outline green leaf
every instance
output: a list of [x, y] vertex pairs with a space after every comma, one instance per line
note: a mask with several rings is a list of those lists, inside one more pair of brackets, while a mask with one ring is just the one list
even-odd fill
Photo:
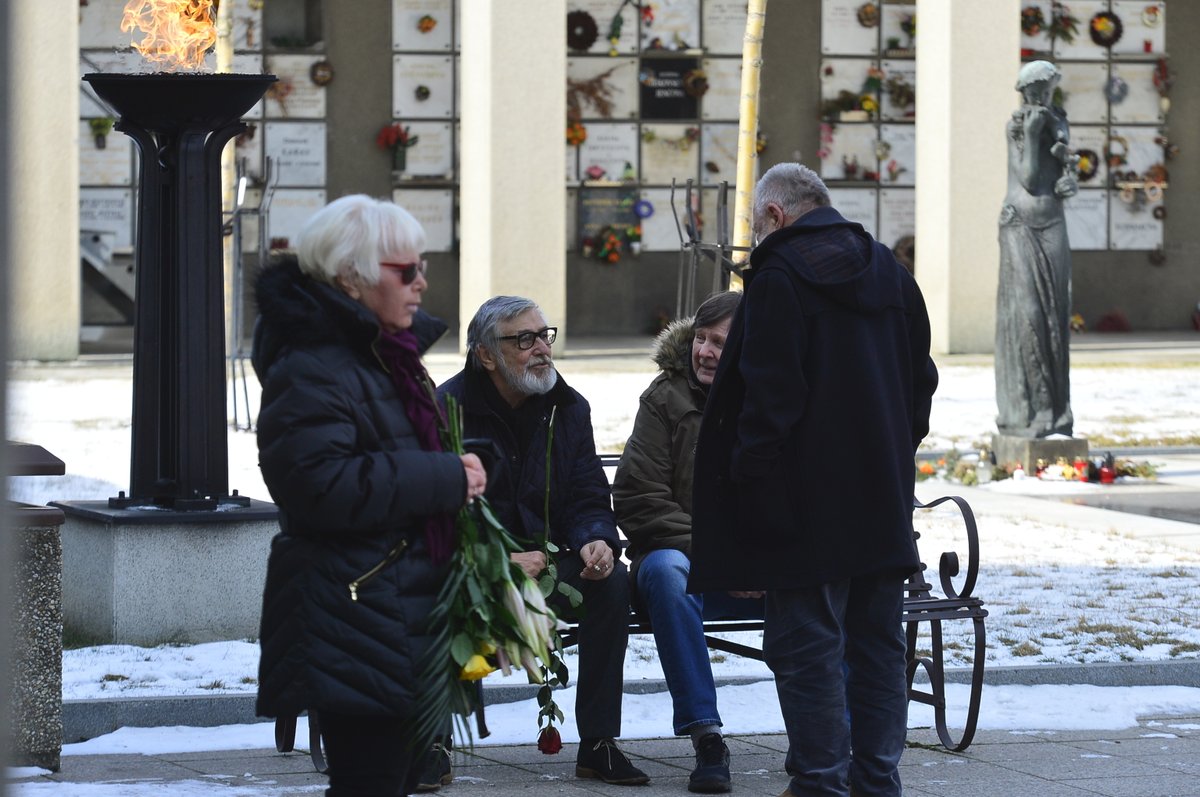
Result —
[[454, 638], [451, 644], [450, 652], [453, 659], [460, 667], [466, 664], [466, 663], [475, 652], [475, 647], [471, 638], [466, 633], [459, 633]]
[[569, 603], [572, 608], [579, 608], [583, 602], [582, 594], [576, 588], [565, 582], [558, 582], [558, 591], [568, 599]]
[[555, 589], [556, 579], [549, 574], [544, 572], [538, 579], [538, 586], [543, 598], [549, 598]]

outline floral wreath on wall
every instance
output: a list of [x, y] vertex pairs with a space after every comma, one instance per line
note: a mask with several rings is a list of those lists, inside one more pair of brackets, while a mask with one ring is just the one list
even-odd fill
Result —
[[1089, 33], [1094, 43], [1102, 47], [1110, 48], [1120, 40], [1123, 34], [1123, 23], [1117, 15], [1109, 11], [1102, 11], [1094, 15], [1089, 22]]

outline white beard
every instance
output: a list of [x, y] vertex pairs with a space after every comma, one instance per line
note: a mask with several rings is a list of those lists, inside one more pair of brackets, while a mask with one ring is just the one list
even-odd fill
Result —
[[[496, 361], [499, 371], [509, 388], [523, 395], [543, 395], [550, 391], [556, 383], [558, 378], [556, 370], [548, 358], [540, 359], [531, 359], [523, 371], [518, 372], [510, 370], [503, 357], [498, 357]], [[529, 369], [529, 366], [543, 364], [548, 362], [551, 366], [549, 370], [540, 376]]]

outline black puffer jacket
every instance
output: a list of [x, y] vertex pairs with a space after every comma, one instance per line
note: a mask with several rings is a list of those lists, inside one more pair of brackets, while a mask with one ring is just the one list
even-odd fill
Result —
[[[267, 488], [280, 510], [281, 533], [272, 541], [263, 605], [257, 714], [264, 716], [290, 715], [309, 708], [347, 714], [397, 716], [410, 710], [416, 687], [416, 665], [425, 647], [422, 628], [444, 574], [429, 561], [422, 531], [428, 514], [453, 512], [463, 505], [466, 491], [465, 471], [456, 454], [423, 452], [388, 375], [373, 349], [380, 330], [372, 313], [334, 288], [305, 277], [293, 261], [265, 270], [256, 284], [260, 317], [254, 341], [253, 364], [264, 387], [257, 431], [260, 465]], [[424, 315], [418, 319], [426, 346], [446, 329], [440, 322]], [[349, 587], [399, 549], [400, 555], [357, 585], [357, 600]]]

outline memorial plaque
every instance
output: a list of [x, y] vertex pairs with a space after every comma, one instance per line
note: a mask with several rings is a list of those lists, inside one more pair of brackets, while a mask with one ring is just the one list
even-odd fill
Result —
[[133, 140], [122, 133], [112, 130], [102, 137], [103, 146], [98, 146], [96, 136], [92, 133], [89, 120], [82, 120], [79, 124], [79, 161], [80, 183], [84, 185], [125, 186], [132, 186], [133, 164]]
[[392, 37], [394, 50], [432, 51], [447, 51], [451, 49], [452, 7], [450, 0], [392, 0]]
[[326, 204], [326, 192], [322, 189], [292, 189], [282, 188], [274, 191], [269, 209], [268, 226], [268, 237], [272, 248], [287, 248], [294, 247], [300, 232], [305, 229], [311, 217]]
[[[573, 97], [578, 106], [583, 119], [608, 119], [615, 120], [636, 118], [638, 112], [639, 90], [637, 60], [630, 58], [588, 58], [579, 57], [567, 59], [568, 98]], [[593, 100], [589, 96], [596, 96], [599, 101]]]
[[1115, 192], [1110, 198], [1109, 206], [1110, 220], [1110, 248], [1114, 250], [1149, 250], [1159, 248], [1163, 245], [1163, 222], [1153, 217], [1153, 209], [1162, 202], [1143, 201], [1143, 197], [1135, 197], [1133, 202], [1122, 201]]
[[877, 168], [876, 153], [877, 130], [874, 124], [840, 123], [833, 125], [832, 140], [826, 146], [829, 154], [821, 161], [821, 175], [823, 179], [860, 181], [870, 179], [868, 173], [875, 173]]
[[882, 184], [888, 185], [909, 186], [914, 185], [916, 173], [916, 129], [914, 124], [882, 124], [880, 130], [881, 140], [885, 145], [879, 154], [886, 154], [879, 164], [879, 179]]
[[[859, 19], [860, 9], [867, 4], [860, 0], [822, 0], [821, 29], [822, 53], [829, 55], [878, 55], [879, 44], [878, 16], [875, 17], [875, 24], [870, 26], [864, 25]], [[879, 11], [880, 3], [875, 1], [876, 15]]]
[[[827, 58], [822, 60], [821, 71], [821, 96], [822, 104], [837, 99], [842, 92], [848, 92], [857, 98], [864, 94], [863, 88], [868, 76], [868, 69], [875, 66], [875, 62], [863, 59]], [[868, 118], [864, 112], [862, 121], [866, 121]]]
[[1063, 77], [1060, 84], [1063, 94], [1063, 106], [1073, 130], [1076, 124], [1103, 123], [1108, 122], [1108, 105], [1105, 98], [1104, 89], [1109, 77], [1109, 68], [1107, 63], [1092, 62], [1088, 63], [1066, 62], [1058, 65]]
[[249, 0], [223, 0], [233, 4], [233, 44], [235, 51], [260, 51], [263, 47], [263, 13], [261, 4], [256, 8], [251, 7]]
[[[716, 243], [719, 239], [719, 188], [707, 187], [701, 190], [701, 203], [702, 217], [704, 224], [703, 237], [706, 242]], [[736, 198], [734, 185], [729, 185], [726, 195], [725, 213], [727, 228], [727, 243], [732, 243], [734, 224]], [[732, 259], [736, 261], [746, 256], [731, 255]]]
[[639, 76], [641, 116], [643, 120], [665, 120], [696, 119], [699, 115], [699, 58], [648, 58], [643, 60]]
[[831, 204], [845, 219], [860, 223], [868, 233], [875, 237], [878, 226], [878, 190], [869, 188], [829, 187]]
[[406, 168], [403, 175], [406, 179], [435, 178], [440, 179], [452, 179], [454, 142], [451, 122], [412, 122], [407, 124], [411, 135], [418, 138], [418, 142], [406, 151]]
[[1081, 190], [1074, 196], [1064, 200], [1064, 210], [1070, 247], [1075, 251], [1108, 250], [1108, 207], [1110, 192], [1103, 190]]
[[[1153, 78], [1156, 66], [1151, 63], [1120, 63], [1114, 62], [1111, 66], [1111, 74], [1110, 93], [1114, 94], [1110, 102], [1110, 118], [1112, 123], [1161, 123], [1164, 119], [1160, 106], [1160, 97], [1154, 85]], [[1120, 101], [1116, 101], [1121, 94], [1125, 95]]]
[[1111, 48], [1112, 53], [1119, 56], [1132, 55], [1165, 55], [1166, 9], [1167, 3], [1162, 0], [1151, 2], [1124, 0], [1112, 0], [1112, 12], [1122, 20], [1124, 28], [1122, 37]]
[[674, 124], [642, 125], [641, 156], [641, 173], [643, 183], [671, 184], [672, 179], [681, 184], [698, 176], [700, 128], [696, 125]]
[[881, 7], [881, 26], [882, 46], [885, 52], [894, 54], [898, 52], [911, 53], [915, 54], [916, 37], [910, 36], [905, 30], [906, 26], [911, 28], [915, 21], [917, 7], [913, 4], [886, 4]]
[[454, 250], [454, 191], [447, 189], [415, 189], [395, 189], [392, 193], [393, 201], [410, 212], [423, 226], [426, 236], [426, 252], [449, 252]]
[[602, 123], [594, 122], [587, 125], [588, 138], [579, 148], [580, 179], [605, 180], [637, 179], [638, 151], [638, 126], [633, 123]]
[[653, 4], [654, 20], [650, 25], [641, 25], [641, 46], [643, 51], [659, 50], [685, 50], [700, 48], [700, 15], [699, 0], [658, 0]]
[[128, 188], [79, 188], [79, 227], [81, 231], [90, 230], [113, 233], [114, 237], [113, 248], [127, 251], [131, 249], [134, 214], [133, 199], [133, 191]]
[[[643, 189], [640, 193], [640, 199], [649, 203], [652, 213], [649, 217], [640, 220], [642, 228], [643, 246], [644, 251], [679, 251], [681, 245], [678, 231], [687, 223], [684, 204], [685, 193], [681, 187], [675, 190], [675, 199], [679, 217], [679, 227], [677, 229], [671, 203], [671, 189], [666, 188]], [[699, 210], [699, 193], [694, 191], [692, 199]]]
[[[1054, 40], [1054, 60], [1068, 59], [1081, 60], [1108, 60], [1108, 49], [1095, 44], [1089, 33], [1088, 26], [1093, 16], [1097, 13], [1108, 10], [1108, 0], [1072, 0], [1068, 3], [1071, 14], [1078, 19], [1078, 31], [1071, 44], [1060, 38]], [[1043, 13], [1048, 13], [1050, 8], [1045, 8]]]
[[578, 193], [578, 236], [577, 245], [585, 238], [596, 239], [601, 231], [606, 227], [612, 227], [619, 230], [638, 224], [639, 220], [634, 210], [634, 205], [640, 197], [638, 191], [634, 186], [607, 188], [579, 188]]
[[741, 59], [725, 58], [721, 59], [707, 58], [702, 62], [709, 86], [701, 101], [702, 115], [705, 120], [738, 120], [740, 113], [741, 85]]
[[703, 46], [707, 53], [722, 55], [741, 55], [743, 46], [747, 20], [748, 3], [744, 0], [704, 0], [702, 8]]
[[704, 124], [701, 129], [701, 158], [702, 162], [701, 177], [703, 183], [710, 185], [725, 181], [731, 184], [736, 183], [737, 151], [739, 132], [739, 124]]
[[1162, 146], [1154, 141], [1160, 136], [1156, 127], [1111, 127], [1111, 133], [1114, 138], [1114, 147], [1119, 148], [1121, 138], [1127, 146], [1126, 163], [1115, 168], [1127, 172], [1132, 171], [1141, 176], [1152, 166], [1163, 163], [1164, 157]]
[[290, 122], [267, 122], [265, 126], [264, 152], [273, 161], [273, 174], [278, 176], [277, 185], [285, 187], [308, 186], [323, 186], [326, 181], [326, 124], [321, 122], [296, 123]]
[[916, 231], [915, 220], [915, 191], [911, 189], [882, 188], [879, 193], [879, 207], [878, 240], [893, 250], [899, 241], [906, 236], [915, 236]]
[[[638, 51], [638, 10], [629, 6], [622, 6], [621, 0], [569, 0], [567, 7], [568, 15], [575, 11], [584, 11], [595, 25], [596, 33], [595, 39], [586, 50], [570, 49], [572, 53], [608, 54], [611, 46], [608, 37], [614, 16], [619, 8], [622, 19], [621, 31], [616, 48], [619, 54], [632, 54]], [[571, 40], [569, 35], [568, 42], [569, 49]]]
[[[881, 61], [881, 67], [884, 73], [884, 90], [880, 93], [881, 119], [885, 121], [902, 120], [913, 120], [915, 116], [916, 60], [898, 60], [892, 59]], [[899, 97], [905, 104], [897, 104], [897, 96], [903, 92], [903, 86], [895, 93], [889, 92], [887, 88], [890, 80], [902, 81], [913, 95], [911, 101], [901, 96]]]
[[268, 89], [266, 95], [266, 114], [273, 118], [322, 119], [326, 116], [325, 88], [313, 83], [310, 76], [312, 65], [326, 58], [322, 55], [272, 55], [267, 57], [267, 69], [270, 74], [275, 74], [279, 80]]
[[421, 118], [451, 118], [455, 90], [454, 79], [454, 60], [452, 56], [426, 55], [393, 55], [393, 116], [402, 120]]

